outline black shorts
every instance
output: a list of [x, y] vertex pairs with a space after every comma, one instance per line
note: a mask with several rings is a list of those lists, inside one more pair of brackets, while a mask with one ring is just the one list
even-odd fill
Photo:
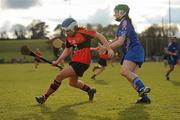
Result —
[[107, 60], [106, 59], [102, 59], [100, 58], [98, 62], [98, 64], [102, 66], [102, 67], [106, 67], [107, 65]]
[[69, 65], [72, 66], [72, 67], [77, 75], [81, 77], [82, 77], [84, 73], [89, 67], [89, 65], [87, 64], [85, 64], [77, 62], [70, 62]]

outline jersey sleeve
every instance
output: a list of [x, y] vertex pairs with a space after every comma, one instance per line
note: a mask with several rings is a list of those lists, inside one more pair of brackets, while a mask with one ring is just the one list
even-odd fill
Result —
[[77, 31], [82, 34], [86, 35], [92, 38], [94, 38], [96, 34], [96, 31], [84, 29], [82, 30]]
[[128, 32], [129, 29], [127, 20], [123, 20], [120, 24], [118, 28], [118, 32], [117, 30], [116, 35], [117, 37], [122, 36], [127, 36]]

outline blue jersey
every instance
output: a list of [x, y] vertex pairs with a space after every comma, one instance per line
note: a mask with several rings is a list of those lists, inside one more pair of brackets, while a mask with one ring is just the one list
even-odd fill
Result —
[[[167, 50], [173, 53], [178, 53], [178, 48], [179, 50], [178, 45], [176, 42], [172, 42], [171, 44], [170, 42], [167, 49], [169, 49]], [[168, 63], [172, 65], [175, 65], [176, 64], [178, 59], [179, 59], [179, 56], [177, 55], [168, 55]]]
[[120, 23], [120, 24], [116, 33], [116, 37], [120, 37], [121, 36], [125, 37], [125, 40], [122, 46], [121, 47], [122, 50], [124, 54], [123, 58], [124, 60], [128, 60], [134, 62], [140, 66], [141, 66], [141, 65], [144, 61], [144, 50], [142, 46], [141, 45], [140, 40], [139, 40], [132, 24], [129, 20], [126, 20], [126, 18], [123, 18]]
[[169, 44], [168, 47], [168, 51], [173, 52], [171, 53], [176, 53], [177, 52], [179, 48], [178, 49], [178, 44], [174, 42], [173, 42]]
[[129, 49], [133, 47], [134, 46], [141, 45], [141, 44], [138, 38], [133, 26], [131, 22], [130, 22], [124, 18], [123, 18], [120, 23], [120, 24], [116, 33], [116, 37], [123, 36], [125, 36], [125, 40], [122, 46], [121, 47], [124, 53]]

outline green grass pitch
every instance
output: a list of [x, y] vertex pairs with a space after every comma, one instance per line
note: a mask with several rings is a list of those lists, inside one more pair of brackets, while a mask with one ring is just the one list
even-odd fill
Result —
[[[50, 42], [48, 45], [49, 40], [41, 39], [39, 40], [8, 40], [0, 41], [0, 59], [4, 59], [5, 62], [9, 62], [12, 60], [10, 59], [17, 58], [23, 58], [23, 56], [20, 52], [20, 50], [21, 46], [26, 45], [32, 49], [30, 50], [35, 50], [35, 48], [39, 48], [40, 50], [47, 59], [52, 59], [53, 57], [52, 51], [53, 53], [52, 47]], [[32, 58], [28, 57], [26, 57], [26, 61], [32, 61]]]
[[33, 70], [34, 64], [0, 64], [0, 120], [150, 120], [176, 120], [180, 119], [180, 67], [176, 66], [175, 70], [171, 76], [171, 81], [165, 80], [164, 76], [165, 68], [163, 67], [163, 63], [157, 62], [155, 63], [145, 63], [141, 69], [139, 69], [138, 74], [146, 85], [152, 88], [150, 95], [153, 103], [146, 105], [138, 105], [134, 104], [138, 97], [136, 93], [132, 88], [126, 79], [120, 76], [120, 64], [115, 64], [113, 68], [109, 65], [105, 71], [99, 76], [98, 76], [96, 81], [90, 80], [93, 64], [91, 66], [81, 79], [85, 82], [97, 89], [97, 93], [93, 102], [88, 102], [88, 97], [86, 93], [80, 90], [73, 88], [68, 85], [68, 80], [64, 80], [62, 84], [58, 90], [48, 99], [44, 105], [38, 105], [36, 102], [34, 97], [40, 95], [45, 92], [59, 71], [58, 69], [47, 64], [40, 64], [39, 69], [36, 71]]

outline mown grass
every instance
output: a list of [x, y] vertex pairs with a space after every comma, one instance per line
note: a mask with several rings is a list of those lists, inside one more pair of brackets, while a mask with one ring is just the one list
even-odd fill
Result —
[[[41, 39], [42, 40], [5, 40], [0, 41], [0, 59], [4, 59], [5, 62], [9, 62], [12, 60], [10, 59], [18, 58], [22, 58], [24, 61], [23, 57], [25, 56], [21, 55], [20, 50], [21, 46], [26, 45], [28, 45], [32, 50], [36, 50], [34, 49], [39, 48], [40, 50], [47, 59], [53, 59], [53, 55], [52, 44], [51, 45], [50, 41]], [[32, 59], [28, 57], [24, 60], [27, 61], [32, 61]]]
[[80, 90], [73, 88], [68, 85], [68, 80], [64, 80], [62, 84], [56, 93], [48, 99], [48, 101], [43, 105], [38, 105], [33, 97], [40, 95], [45, 92], [56, 75], [59, 71], [58, 69], [47, 64], [40, 64], [39, 69], [36, 71], [33, 70], [34, 64], [1, 64], [0, 67], [0, 117], [1, 120], [150, 120], [176, 120], [180, 119], [180, 103], [179, 105], [180, 97], [180, 68], [178, 65], [175, 70], [171, 76], [171, 81], [165, 80], [164, 75], [165, 70], [162, 63], [156, 62], [158, 63], [145, 63], [142, 68], [137, 72], [146, 85], [150, 86], [152, 89], [150, 96], [152, 100], [152, 103], [147, 105], [138, 105], [134, 104], [137, 98], [138, 98], [136, 93], [131, 87], [129, 83], [124, 78], [119, 75], [120, 64], [115, 64], [114, 67], [108, 66], [104, 73], [99, 76], [96, 81], [90, 80], [93, 64], [91, 66], [85, 74], [81, 79], [85, 82], [97, 89], [97, 93], [93, 102], [88, 102], [88, 97], [86, 93]]

